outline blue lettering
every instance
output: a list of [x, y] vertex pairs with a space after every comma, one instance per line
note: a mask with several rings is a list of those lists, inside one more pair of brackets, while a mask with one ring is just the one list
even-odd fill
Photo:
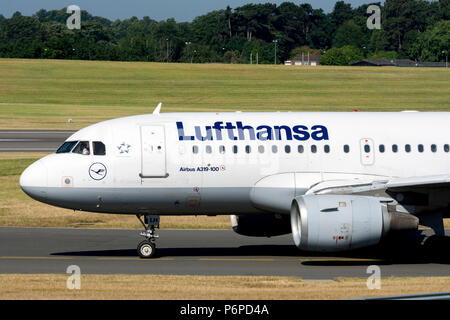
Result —
[[220, 121], [219, 122], [215, 122], [214, 127], [213, 125], [213, 129], [215, 129], [216, 135], [216, 139], [218, 140], [222, 140], [222, 131], [220, 130], [224, 129], [224, 127], [220, 125], [224, 122]]
[[184, 131], [183, 123], [181, 122], [176, 122], [179, 138], [180, 141], [189, 140], [194, 140], [194, 136], [185, 136]]
[[245, 140], [245, 137], [244, 130], [247, 130], [249, 133], [250, 140], [255, 140], [255, 135], [254, 128], [250, 126], [243, 126], [242, 122], [238, 121], [237, 123], [236, 121], [239, 136], [239, 140]]
[[292, 140], [292, 133], [290, 127], [286, 126], [276, 126], [274, 127], [275, 131], [275, 134], [276, 140], [282, 140], [281, 133], [280, 131], [283, 130], [285, 131], [286, 139], [288, 140]]
[[298, 125], [293, 127], [294, 134], [294, 138], [297, 140], [301, 141], [305, 141], [309, 139], [310, 137], [310, 135], [306, 126], [300, 125]]
[[311, 128], [313, 130], [318, 130], [312, 132], [311, 135], [313, 139], [318, 141], [323, 140], [329, 140], [328, 133], [328, 131], [326, 127], [320, 125], [316, 125]]
[[260, 131], [257, 134], [257, 139], [262, 141], [271, 140], [273, 139], [272, 134], [272, 129], [271, 127], [266, 125], [261, 125], [263, 126], [258, 126], [256, 129]]
[[237, 127], [233, 126], [231, 122], [227, 122], [225, 128], [228, 132], [228, 136], [230, 140], [237, 140], [237, 136], [236, 138], [234, 134], [234, 129]]
[[195, 126], [195, 131], [196, 137], [197, 139], [202, 141], [209, 140], [213, 140], [212, 132], [211, 127], [212, 126], [207, 126], [205, 127], [206, 131], [206, 136], [203, 136], [201, 132], [201, 128], [199, 126]]
[[[255, 128], [250, 125], [245, 125], [240, 121], [236, 121], [234, 126], [233, 122], [227, 122], [217, 121], [211, 126], [194, 126], [195, 136], [186, 135], [184, 129], [183, 122], [176, 122], [179, 139], [181, 141], [187, 141], [198, 140], [203, 141], [210, 140], [222, 140], [227, 136], [229, 140], [235, 141], [238, 140], [254, 140], [256, 139], [261, 141], [274, 140], [292, 140], [305, 141], [311, 139], [318, 141], [325, 140], [329, 140], [329, 135], [327, 127], [320, 125], [313, 125], [310, 130], [307, 126], [301, 125], [296, 125], [292, 127], [285, 125], [275, 125], [277, 126], [261, 125]], [[222, 132], [226, 130], [228, 134]]]

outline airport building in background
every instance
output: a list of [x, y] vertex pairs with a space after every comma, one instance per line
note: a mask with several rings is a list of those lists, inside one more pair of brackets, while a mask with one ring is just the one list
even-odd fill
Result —
[[303, 53], [301, 54], [295, 55], [293, 59], [285, 61], [285, 65], [306, 66], [315, 66], [320, 65], [319, 61], [320, 59], [320, 55], [316, 54]]

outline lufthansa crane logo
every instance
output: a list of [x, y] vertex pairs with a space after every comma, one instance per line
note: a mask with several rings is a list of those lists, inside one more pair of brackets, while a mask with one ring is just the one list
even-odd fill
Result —
[[106, 166], [101, 163], [95, 163], [91, 165], [89, 169], [89, 174], [92, 179], [96, 180], [100, 180], [104, 179], [107, 173], [107, 171]]

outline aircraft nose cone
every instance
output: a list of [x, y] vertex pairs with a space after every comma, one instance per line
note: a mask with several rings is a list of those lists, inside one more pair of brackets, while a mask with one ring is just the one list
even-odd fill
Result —
[[43, 196], [42, 190], [38, 188], [47, 187], [47, 178], [48, 170], [44, 163], [40, 160], [35, 162], [25, 169], [25, 171], [21, 174], [20, 179], [20, 185], [23, 191], [35, 199], [37, 195]]

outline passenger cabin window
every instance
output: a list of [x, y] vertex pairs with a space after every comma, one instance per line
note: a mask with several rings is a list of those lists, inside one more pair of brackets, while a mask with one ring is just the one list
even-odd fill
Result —
[[298, 153], [303, 153], [304, 152], [304, 148], [303, 145], [298, 145]]
[[329, 153], [330, 151], [330, 146], [329, 145], [325, 145], [324, 147], [324, 151], [325, 153]]
[[80, 141], [77, 145], [73, 150], [72, 153], [76, 153], [84, 155], [88, 155], [90, 154], [89, 141]]
[[251, 147], [248, 145], [246, 145], [245, 150], [245, 151], [248, 155], [251, 151]]
[[106, 148], [104, 143], [98, 141], [94, 141], [93, 143], [94, 155], [106, 155]]
[[219, 145], [219, 152], [220, 154], [224, 154], [225, 152], [225, 146], [221, 145], [220, 147]]
[[206, 153], [208, 153], [208, 154], [212, 153], [212, 147], [209, 145], [207, 145], [205, 149]]
[[312, 153], [316, 153], [317, 151], [317, 146], [315, 145], [311, 145], [311, 151]]
[[406, 146], [405, 144], [405, 150], [407, 153], [411, 152], [411, 147], [408, 143]]
[[286, 145], [285, 148], [285, 153], [290, 153], [291, 151], [291, 147], [288, 145]]
[[370, 153], [371, 148], [370, 147], [369, 145], [364, 145], [364, 149], [365, 153]]
[[445, 144], [444, 147], [444, 152], [448, 153], [449, 151], [450, 153], [450, 148], [449, 144]]
[[393, 146], [392, 144], [392, 150], [394, 153], [398, 152], [398, 147], [395, 143]]
[[382, 143], [380, 146], [379, 144], [379, 151], [380, 153], [384, 153], [385, 151], [385, 147]]
[[350, 148], [349, 145], [344, 145], [344, 147], [343, 148], [345, 153], [349, 153], [350, 152]]
[[264, 153], [265, 150], [263, 145], [259, 145], [258, 148], [258, 152], [260, 153]]
[[239, 146], [235, 145], [233, 147], [233, 153], [237, 154], [238, 152], [238, 147]]
[[275, 145], [273, 145], [272, 148], [272, 153], [277, 153], [278, 151], [278, 147]]
[[421, 144], [419, 144], [418, 147], [418, 151], [421, 153], [425, 152], [424, 151], [424, 146]]
[[198, 153], [198, 146], [194, 145], [192, 149], [193, 153], [196, 154]]
[[431, 150], [434, 154], [437, 150], [437, 148], [435, 144], [432, 144], [431, 146]]
[[57, 149], [56, 153], [70, 153], [75, 145], [76, 145], [78, 141], [69, 141], [64, 143]]

